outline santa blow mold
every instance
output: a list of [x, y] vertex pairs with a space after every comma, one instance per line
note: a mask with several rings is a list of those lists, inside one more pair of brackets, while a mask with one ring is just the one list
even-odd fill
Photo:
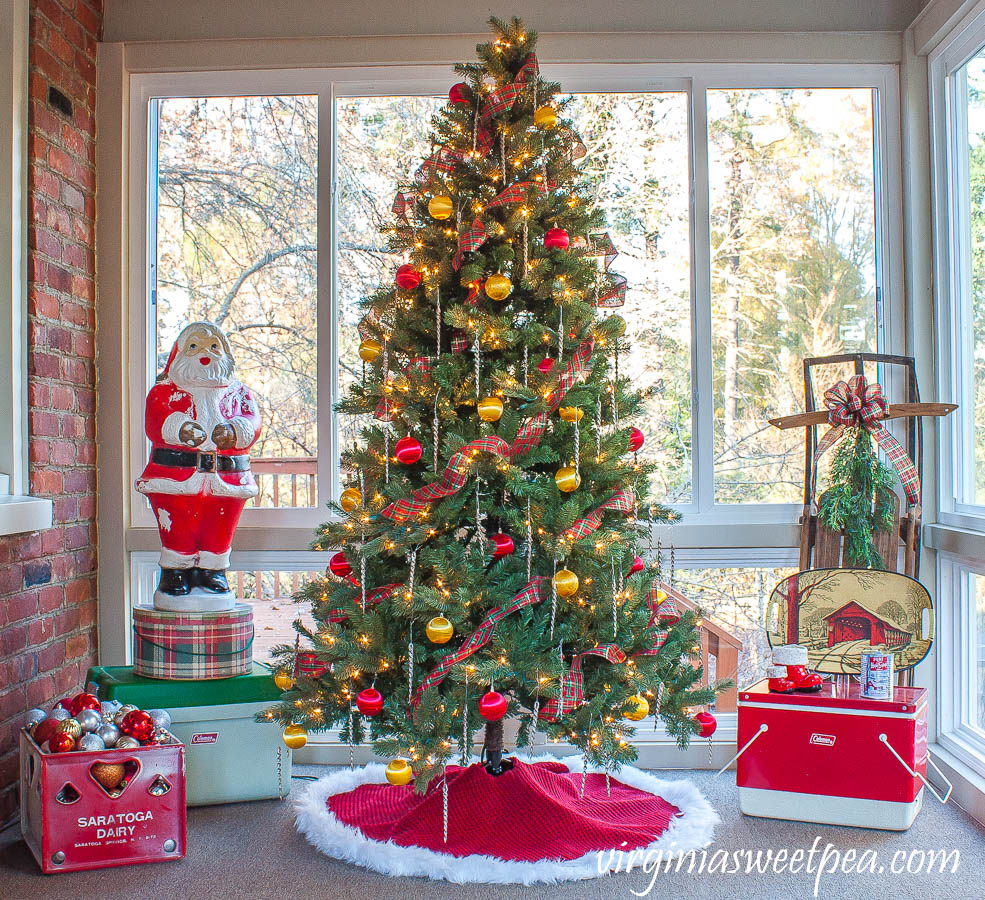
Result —
[[150, 460], [136, 483], [137, 490], [147, 496], [156, 518], [162, 543], [160, 583], [154, 597], [155, 608], [180, 611], [213, 611], [233, 608], [235, 599], [225, 579], [232, 539], [246, 500], [259, 492], [250, 469], [249, 450], [260, 432], [260, 413], [251, 392], [234, 377], [234, 363], [226, 337], [216, 325], [201, 322], [188, 325], [178, 336], [164, 369], [146, 398], [145, 431], [152, 444]]

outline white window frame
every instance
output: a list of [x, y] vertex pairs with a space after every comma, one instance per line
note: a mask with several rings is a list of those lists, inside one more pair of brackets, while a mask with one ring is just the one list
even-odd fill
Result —
[[29, 0], [0, 0], [0, 20], [10, 24], [0, 35], [0, 534], [12, 534], [49, 528], [52, 523], [52, 500], [29, 496], [28, 458], [27, 341], [27, 177]]

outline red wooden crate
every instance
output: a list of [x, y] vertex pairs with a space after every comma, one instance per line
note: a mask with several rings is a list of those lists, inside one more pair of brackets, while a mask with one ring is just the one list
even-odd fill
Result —
[[737, 768], [740, 808], [747, 815], [898, 830], [909, 828], [921, 807], [927, 766], [927, 689], [895, 687], [893, 700], [871, 700], [860, 697], [857, 683], [841, 689], [829, 680], [820, 693], [770, 693], [765, 679], [739, 693], [737, 747], [747, 749], [739, 756]]
[[[184, 858], [186, 844], [184, 746], [179, 742], [124, 750], [80, 751], [58, 754], [45, 754], [25, 729], [20, 733], [20, 787], [21, 829], [25, 840], [45, 874]], [[91, 776], [90, 767], [96, 762], [123, 763], [128, 769], [127, 785], [118, 796], [112, 796]]]

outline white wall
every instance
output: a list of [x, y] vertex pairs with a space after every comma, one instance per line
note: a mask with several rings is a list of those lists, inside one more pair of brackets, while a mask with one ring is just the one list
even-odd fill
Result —
[[921, 0], [693, 0], [611, 0], [601, 3], [586, 3], [575, 0], [529, 0], [491, 3], [460, 0], [207, 0], [105, 0], [105, 41], [197, 40], [215, 38], [302, 37], [337, 35], [467, 34], [483, 33], [488, 16], [521, 15], [529, 26], [543, 32], [720, 32], [903, 31], [921, 9]]

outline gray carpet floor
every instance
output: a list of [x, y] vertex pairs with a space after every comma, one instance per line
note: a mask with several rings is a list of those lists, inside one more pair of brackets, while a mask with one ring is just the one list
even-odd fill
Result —
[[[822, 875], [815, 895], [815, 874], [782, 872], [748, 873], [625, 872], [590, 881], [533, 887], [450, 884], [410, 878], [387, 878], [323, 856], [294, 831], [290, 802], [268, 801], [189, 809], [186, 858], [182, 861], [43, 877], [15, 828], [0, 835], [0, 900], [43, 898], [74, 900], [184, 900], [188, 898], [269, 898], [273, 900], [308, 900], [314, 898], [365, 900], [463, 898], [478, 900], [519, 897], [540, 900], [560, 898], [718, 898], [733, 897], [796, 900], [800, 898], [866, 898], [976, 900], [985, 894], [985, 829], [953, 805], [942, 807], [930, 796], [911, 830], [900, 833], [826, 826], [746, 817], [738, 812], [734, 775], [715, 780], [709, 772], [664, 771], [656, 774], [665, 779], [689, 778], [702, 790], [722, 817], [711, 851], [809, 850], [818, 838], [818, 857], [830, 843], [850, 871]], [[959, 850], [958, 871], [903, 874], [890, 874], [892, 858], [899, 851], [916, 867], [920, 852]], [[859, 856], [868, 850], [875, 851], [883, 872], [857, 874], [845, 860], [852, 849]], [[296, 773], [315, 774], [325, 771], [314, 767], [296, 767]], [[307, 782], [294, 780], [293, 795], [305, 789]]]

